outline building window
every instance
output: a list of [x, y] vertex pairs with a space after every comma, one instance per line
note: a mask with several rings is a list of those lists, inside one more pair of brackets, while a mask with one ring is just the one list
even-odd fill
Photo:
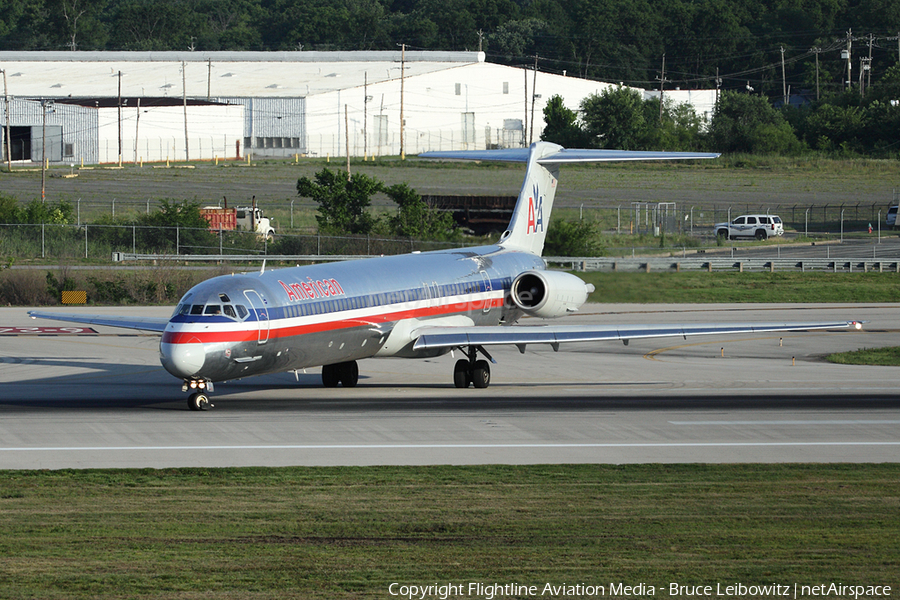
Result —
[[503, 94], [509, 94], [509, 82], [503, 82]]
[[74, 144], [72, 143], [65, 143], [64, 146], [64, 156], [67, 157], [73, 157], [74, 155]]
[[455, 95], [459, 96], [460, 94], [461, 96], [461, 90], [462, 84], [460, 83], [456, 83], [455, 86]]

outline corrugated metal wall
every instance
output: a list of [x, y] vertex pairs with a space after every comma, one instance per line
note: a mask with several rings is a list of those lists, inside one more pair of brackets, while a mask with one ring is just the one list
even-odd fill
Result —
[[[33, 129], [30, 150], [25, 152], [26, 158], [40, 163], [42, 136], [41, 127], [45, 123], [47, 127], [47, 151], [45, 155], [51, 162], [74, 164], [93, 164], [98, 162], [98, 117], [96, 109], [57, 103], [48, 103], [46, 107], [46, 122], [43, 118], [41, 102], [21, 99], [9, 99], [9, 120], [11, 128], [24, 127]], [[5, 129], [7, 111], [4, 101], [0, 98], [0, 122]], [[3, 159], [6, 160], [5, 135], [4, 131]], [[60, 127], [62, 132], [61, 138], [51, 132], [58, 132]], [[19, 158], [15, 152], [16, 148], [14, 143], [14, 157]]]
[[287, 156], [306, 153], [306, 98], [258, 98], [218, 97], [214, 101], [243, 105], [245, 109], [244, 151], [249, 150], [253, 155], [280, 156]]

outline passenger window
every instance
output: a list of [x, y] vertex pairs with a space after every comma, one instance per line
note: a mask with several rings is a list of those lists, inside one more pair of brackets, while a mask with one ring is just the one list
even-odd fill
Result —
[[221, 305], [208, 305], [205, 310], [205, 315], [217, 315], [221, 314]]
[[233, 319], [236, 319], [237, 317], [233, 306], [229, 304], [225, 304], [223, 308], [224, 314], [229, 317]]
[[191, 307], [190, 314], [193, 315], [202, 315], [203, 313], [204, 306], [202, 305], [194, 305]]
[[247, 308], [243, 305], [236, 305], [237, 314], [239, 319], [242, 320], [246, 319], [249, 313], [248, 312]]
[[747, 223], [748, 225], [752, 225], [757, 224], [757, 220], [756, 217], [748, 217], [747, 219]]

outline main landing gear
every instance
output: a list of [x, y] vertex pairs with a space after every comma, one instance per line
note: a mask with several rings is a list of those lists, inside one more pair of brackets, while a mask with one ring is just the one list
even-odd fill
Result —
[[359, 379], [359, 371], [357, 361], [349, 361], [345, 362], [322, 366], [322, 381], [324, 386], [330, 388], [337, 387], [339, 383], [346, 387], [355, 387]]
[[490, 381], [490, 366], [487, 360], [477, 359], [477, 351], [482, 352], [489, 360], [493, 361], [492, 357], [481, 347], [470, 346], [467, 351], [468, 358], [458, 360], [454, 366], [453, 379], [456, 388], [467, 388], [471, 383], [476, 388], [488, 388]]

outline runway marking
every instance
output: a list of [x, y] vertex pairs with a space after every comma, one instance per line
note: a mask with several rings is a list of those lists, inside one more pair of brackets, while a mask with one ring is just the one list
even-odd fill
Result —
[[541, 444], [369, 444], [351, 445], [222, 445], [200, 446], [128, 446], [88, 447], [0, 448], [0, 452], [67, 452], [82, 451], [86, 452], [107, 451], [158, 451], [207, 450], [211, 451], [234, 450], [383, 450], [406, 449], [495, 449], [518, 448], [679, 448], [702, 447], [809, 447], [826, 446], [830, 447], [851, 446], [900, 446], [900, 441], [887, 441], [885, 442], [747, 442], [647, 443], [587, 443]]
[[673, 425], [832, 425], [870, 425], [893, 424], [900, 424], [900, 420], [757, 420], [753, 421], [668, 421]]

